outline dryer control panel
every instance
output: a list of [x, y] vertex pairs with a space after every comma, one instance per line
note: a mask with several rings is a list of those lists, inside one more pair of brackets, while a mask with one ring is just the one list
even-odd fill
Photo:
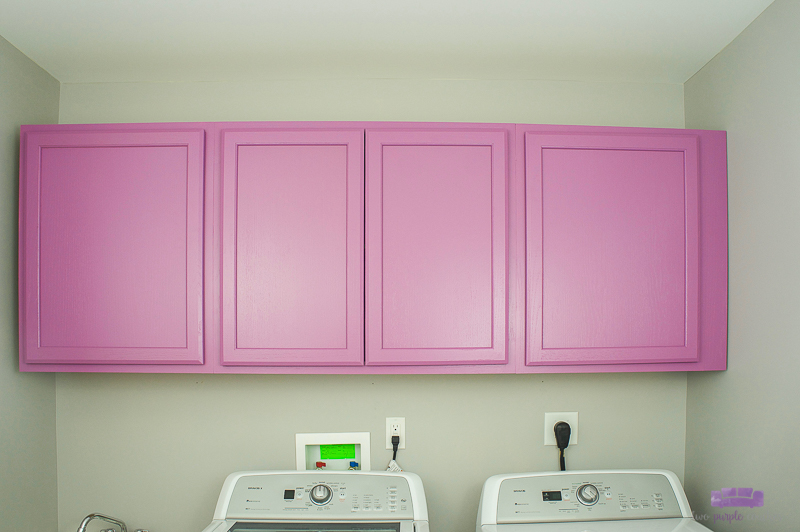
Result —
[[681, 509], [669, 478], [663, 474], [642, 472], [632, 473], [563, 472], [555, 474], [539, 474], [515, 476], [509, 475], [500, 481], [497, 497], [496, 523], [516, 523], [668, 518], [682, 517]]
[[290, 475], [262, 475], [244, 476], [238, 479], [231, 494], [226, 513], [227, 519], [298, 519], [359, 520], [414, 519], [411, 489], [408, 482], [404, 477], [384, 475], [362, 475], [307, 472]]

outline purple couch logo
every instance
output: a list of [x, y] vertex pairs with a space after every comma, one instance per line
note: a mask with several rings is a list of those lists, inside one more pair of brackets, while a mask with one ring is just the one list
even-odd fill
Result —
[[764, 506], [764, 495], [763, 491], [755, 491], [751, 488], [722, 488], [722, 491], [711, 491], [711, 505], [718, 508], [731, 507], [747, 507], [751, 508]]

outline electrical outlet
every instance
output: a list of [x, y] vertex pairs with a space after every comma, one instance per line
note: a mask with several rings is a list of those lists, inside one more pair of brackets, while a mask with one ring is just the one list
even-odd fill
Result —
[[556, 446], [554, 427], [557, 423], [562, 421], [567, 422], [570, 426], [571, 431], [569, 445], [572, 446], [578, 444], [578, 412], [558, 412], [556, 413], [545, 413], [544, 418], [544, 445]]
[[400, 439], [398, 449], [405, 449], [406, 436], [405, 423], [405, 417], [393, 417], [391, 418], [386, 418], [386, 449], [393, 450], [391, 439], [393, 435], [399, 435]]

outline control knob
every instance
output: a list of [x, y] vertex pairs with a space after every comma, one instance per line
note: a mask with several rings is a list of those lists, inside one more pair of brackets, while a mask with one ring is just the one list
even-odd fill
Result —
[[332, 492], [331, 488], [324, 484], [320, 484], [313, 487], [310, 493], [310, 498], [311, 502], [318, 505], [322, 505], [326, 504], [331, 500], [332, 496]]
[[599, 498], [599, 491], [594, 485], [590, 484], [584, 484], [579, 487], [576, 492], [577, 498], [581, 504], [588, 506], [593, 505], [598, 502]]

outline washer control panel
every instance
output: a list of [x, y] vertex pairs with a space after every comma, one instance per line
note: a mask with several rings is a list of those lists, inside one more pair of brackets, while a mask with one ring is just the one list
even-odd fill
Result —
[[310, 472], [306, 474], [246, 476], [239, 479], [232, 492], [226, 515], [230, 519], [295, 519], [300, 518], [369, 519], [373, 520], [388, 519], [413, 519], [413, 509], [409, 484], [405, 478], [386, 475], [318, 474]]
[[677, 498], [669, 481], [664, 475], [651, 473], [581, 473], [571, 474], [568, 472], [550, 475], [537, 475], [508, 478], [502, 481], [499, 488], [497, 508], [497, 523], [512, 523], [628, 519], [669, 518], [681, 517], [681, 511]]

